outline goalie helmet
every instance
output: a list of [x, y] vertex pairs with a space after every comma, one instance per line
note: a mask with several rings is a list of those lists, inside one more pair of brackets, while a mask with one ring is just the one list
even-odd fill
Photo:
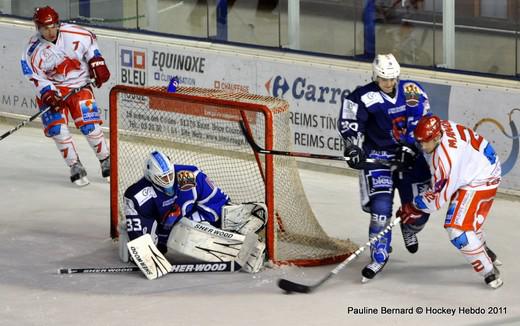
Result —
[[400, 74], [400, 65], [392, 54], [380, 54], [375, 57], [372, 65], [373, 69], [373, 78], [374, 82], [378, 77], [385, 79], [397, 79]]
[[441, 121], [439, 117], [432, 115], [430, 116], [425, 116], [420, 119], [414, 132], [415, 139], [419, 142], [428, 142], [438, 137], [441, 133]]
[[40, 27], [56, 24], [60, 23], [59, 22], [59, 16], [57, 12], [51, 7], [50, 6], [46, 6], [44, 7], [39, 7], [35, 9], [33, 17], [33, 20], [37, 28], [42, 28]]
[[167, 155], [160, 151], [153, 151], [150, 155], [146, 162], [145, 167], [144, 175], [146, 179], [152, 182], [153, 186], [162, 192], [170, 196], [174, 196], [174, 191], [173, 184], [174, 186], [175, 173], [174, 166]]

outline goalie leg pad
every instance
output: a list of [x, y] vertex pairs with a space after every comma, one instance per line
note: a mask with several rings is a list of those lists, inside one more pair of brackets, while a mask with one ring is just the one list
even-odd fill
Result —
[[243, 265], [242, 270], [249, 273], [255, 273], [259, 272], [262, 268], [265, 260], [265, 253], [266, 247], [265, 243], [258, 241], [256, 247], [252, 251], [247, 258], [245, 265]]
[[245, 236], [240, 234], [224, 231], [214, 227], [206, 223], [199, 223], [183, 217], [173, 228], [170, 234], [167, 245], [169, 254], [173, 255], [175, 260], [184, 261], [197, 261], [212, 262], [235, 261], [244, 268], [249, 262], [252, 267], [251, 270], [259, 271], [259, 262], [255, 261], [255, 257], [260, 255], [259, 251], [265, 251], [265, 244], [262, 250], [263, 243], [258, 241], [258, 237], [255, 233], [251, 233]]
[[267, 208], [264, 203], [257, 202], [253, 203], [244, 203], [236, 205], [227, 205], [222, 208], [222, 230], [237, 232], [240, 234], [245, 235], [251, 233], [257, 233], [264, 229], [267, 222]]

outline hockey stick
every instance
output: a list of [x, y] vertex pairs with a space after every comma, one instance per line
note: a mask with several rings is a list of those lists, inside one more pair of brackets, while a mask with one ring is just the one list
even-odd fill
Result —
[[367, 247], [371, 245], [375, 242], [380, 239], [396, 225], [401, 221], [400, 216], [393, 221], [383, 230], [375, 236], [370, 239], [365, 245], [359, 248], [345, 260], [338, 265], [323, 278], [314, 284], [312, 285], [306, 285], [294, 282], [284, 279], [279, 279], [278, 284], [279, 287], [284, 290], [288, 293], [294, 292], [305, 293], [309, 293], [313, 291], [335, 275], [343, 269], [353, 260], [359, 256]]
[[[239, 269], [236, 266], [235, 261], [228, 261], [226, 262], [217, 262], [195, 263], [188, 263], [171, 265], [172, 267], [168, 273], [183, 273], [206, 272], [232, 272]], [[131, 272], [140, 271], [140, 268], [136, 266], [129, 266], [127, 267], [115, 267], [93, 268], [61, 268], [57, 270], [57, 274], [65, 274], [88, 273], [114, 273]]]
[[[28, 119], [25, 120], [10, 130], [6, 132], [0, 136], [0, 141], [7, 137], [16, 131], [30, 122], [34, 120], [38, 117], [51, 109], [51, 107], [47, 106], [44, 110], [40, 110], [35, 114]], [[63, 102], [69, 98], [72, 95], [77, 93], [84, 88], [92, 84], [92, 81], [89, 81], [89, 82], [82, 86], [77, 88], [72, 89], [69, 93], [62, 98], [61, 102]]]
[[65, 274], [86, 273], [112, 273], [129, 272], [140, 271], [139, 267], [135, 266], [129, 266], [127, 267], [105, 267], [83, 268], [61, 268], [57, 270], [57, 274]]
[[[268, 150], [260, 147], [254, 140], [251, 134], [247, 130], [247, 129], [244, 125], [244, 121], [240, 121], [240, 127], [247, 141], [254, 151], [261, 154], [280, 155], [284, 156], [299, 157], [309, 158], [330, 160], [343, 161], [347, 161], [350, 159], [347, 157], [322, 154], [318, 154], [299, 152], [288, 151], [272, 150]], [[366, 163], [380, 165], [388, 166], [392, 167], [398, 165], [396, 162], [367, 158], [364, 162]]]

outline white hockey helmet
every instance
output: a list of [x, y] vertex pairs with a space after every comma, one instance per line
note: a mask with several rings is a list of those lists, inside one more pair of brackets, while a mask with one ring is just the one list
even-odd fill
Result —
[[175, 176], [175, 171], [174, 166], [167, 155], [160, 151], [155, 150], [151, 152], [151, 153], [145, 164], [144, 174], [145, 178], [151, 182], [154, 186], [154, 187], [168, 195], [173, 196], [174, 192], [174, 188], [173, 188]]
[[393, 54], [378, 54], [375, 58], [372, 65], [373, 69], [373, 78], [374, 82], [378, 77], [385, 79], [397, 79], [400, 74], [400, 66]]

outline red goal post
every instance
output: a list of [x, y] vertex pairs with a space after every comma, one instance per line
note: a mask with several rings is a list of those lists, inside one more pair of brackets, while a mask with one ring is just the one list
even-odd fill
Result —
[[244, 120], [254, 138], [263, 148], [290, 150], [292, 139], [289, 124], [289, 109], [286, 101], [272, 97], [254, 95], [246, 93], [232, 93], [219, 90], [188, 87], [179, 87], [176, 93], [168, 93], [165, 88], [116, 85], [110, 92], [110, 148], [112, 165], [111, 176], [111, 237], [118, 238], [118, 230], [126, 227], [122, 203], [123, 194], [127, 187], [142, 177], [145, 158], [154, 149], [164, 150], [176, 164], [197, 165], [220, 187], [228, 194], [234, 203], [261, 201], [267, 204], [269, 217], [265, 237], [269, 259], [276, 264], [292, 264], [308, 266], [339, 262], [355, 250], [357, 246], [348, 240], [333, 239], [327, 236], [314, 215], [305, 195], [294, 158], [259, 154], [252, 151], [239, 127], [239, 121]]

